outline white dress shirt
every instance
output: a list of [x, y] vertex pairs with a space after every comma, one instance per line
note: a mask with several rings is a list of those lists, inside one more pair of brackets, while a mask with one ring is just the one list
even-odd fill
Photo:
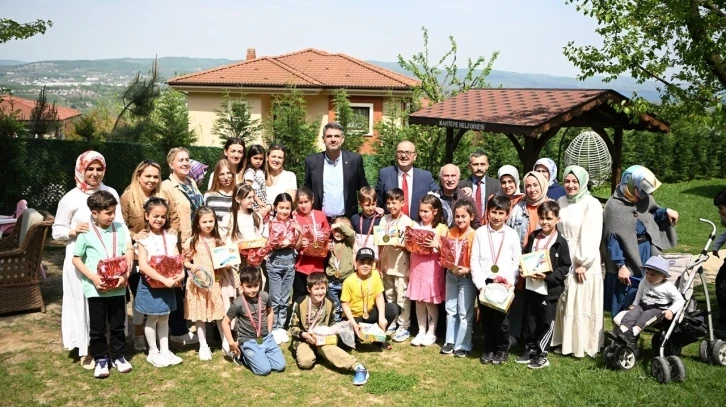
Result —
[[[512, 286], [516, 283], [519, 272], [519, 263], [521, 255], [521, 248], [518, 234], [511, 228], [507, 226], [503, 226], [500, 230], [494, 231], [489, 225], [478, 228], [476, 231], [472, 248], [471, 261], [471, 271], [473, 283], [480, 290], [485, 287], [487, 279], [493, 279], [498, 276], [504, 277]], [[491, 268], [494, 263], [494, 259], [499, 251], [500, 245], [502, 245], [500, 253], [496, 263], [500, 270], [496, 274], [491, 271]]]
[[[405, 172], [407, 181], [407, 191], [404, 191], [408, 197], [408, 209], [410, 214], [412, 197], [413, 179], [413, 168], [412, 168]], [[403, 177], [404, 172], [398, 167], [397, 175], [398, 187], [402, 189]]]

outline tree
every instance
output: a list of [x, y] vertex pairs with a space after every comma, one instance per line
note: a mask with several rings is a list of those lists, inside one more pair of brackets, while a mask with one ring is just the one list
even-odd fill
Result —
[[111, 138], [116, 138], [116, 131], [120, 121], [127, 111], [131, 113], [131, 116], [138, 118], [140, 117], [144, 118], [149, 116], [154, 108], [154, 103], [161, 93], [159, 83], [160, 79], [159, 75], [157, 59], [152, 62], [152, 67], [147, 77], [141, 77], [138, 71], [134, 78], [125, 89], [122, 94], [122, 109], [117, 117], [111, 132]]
[[13, 40], [21, 40], [29, 38], [38, 34], [45, 34], [47, 29], [53, 26], [53, 22], [49, 20], [41, 20], [39, 19], [34, 22], [26, 23], [19, 23], [13, 20], [2, 18], [0, 21], [0, 44]]
[[[598, 23], [596, 31], [602, 38], [602, 46], [577, 46], [573, 40], [566, 45], [564, 53], [571, 62], [581, 70], [580, 80], [602, 74], [606, 82], [627, 74], [641, 83], [651, 79], [658, 83], [663, 107], [662, 113], [672, 118], [678, 114], [701, 114], [715, 108], [723, 113], [726, 93], [726, 3], [718, 0], [687, 0], [677, 1], [643, 0], [638, 1], [622, 0], [566, 0], [585, 15], [596, 18]], [[626, 113], [638, 113], [655, 107], [634, 94], [634, 106], [624, 109]]]
[[264, 125], [265, 133], [265, 139], [268, 144], [282, 144], [287, 150], [285, 165], [285, 169], [299, 175], [304, 173], [304, 163], [305, 157], [317, 151], [317, 139], [320, 131], [321, 119], [308, 120], [305, 99], [299, 91], [291, 87], [283, 94], [273, 96], [271, 112]]
[[0, 109], [0, 138], [5, 139], [10, 139], [17, 138], [27, 133], [27, 128], [24, 122], [20, 121], [20, 111], [14, 108], [14, 104], [12, 100], [9, 101], [10, 110]]
[[218, 135], [223, 143], [230, 138], [241, 138], [247, 143], [253, 141], [261, 127], [259, 119], [252, 120], [250, 111], [246, 97], [242, 94], [237, 97], [232, 97], [227, 90], [223, 98], [220, 109], [216, 110], [216, 118], [213, 126], [212, 133]]
[[166, 89], [161, 94], [160, 98], [156, 101], [154, 110], [151, 114], [144, 132], [141, 136], [141, 140], [157, 146], [162, 151], [169, 151], [171, 148], [180, 146], [187, 147], [197, 141], [197, 137], [195, 133], [189, 129], [189, 116], [186, 97], [183, 93], [170, 89]]
[[346, 89], [337, 89], [334, 95], [333, 104], [335, 111], [335, 119], [343, 128], [345, 139], [345, 145], [347, 150], [354, 151], [359, 151], [365, 142], [365, 136], [369, 133], [363, 129], [367, 129], [369, 125], [369, 121], [367, 117], [356, 113], [351, 106]]
[[95, 122], [92, 116], [84, 115], [73, 123], [73, 130], [76, 136], [83, 140], [89, 142], [93, 141], [98, 138], [98, 133]]
[[47, 134], [55, 133], [59, 129], [60, 123], [55, 103], [49, 104], [47, 100], [46, 87], [44, 86], [41, 90], [33, 108], [31, 111], [29, 121], [29, 133], [38, 137], [42, 137]]
[[[397, 141], [408, 139], [416, 144], [418, 153], [417, 166], [435, 172], [444, 163], [457, 163], [469, 148], [471, 141], [464, 138], [464, 132], [460, 132], [449, 138], [444, 128], [429, 126], [408, 125], [408, 112], [419, 110], [424, 99], [431, 104], [435, 104], [473, 88], [491, 87], [486, 80], [499, 53], [494, 51], [488, 61], [482, 55], [475, 60], [468, 59], [466, 69], [459, 69], [457, 65], [457, 45], [453, 37], [449, 37], [451, 48], [434, 63], [429, 56], [429, 38], [427, 29], [423, 26], [424, 51], [414, 54], [409, 61], [398, 55], [399, 65], [408, 71], [421, 82], [419, 86], [414, 87], [412, 99], [395, 100], [387, 106], [392, 112], [391, 119], [380, 122], [377, 128], [379, 135], [379, 144], [376, 148], [376, 154], [381, 156], [381, 162], [389, 162], [394, 158]], [[441, 149], [442, 144], [446, 147]]]

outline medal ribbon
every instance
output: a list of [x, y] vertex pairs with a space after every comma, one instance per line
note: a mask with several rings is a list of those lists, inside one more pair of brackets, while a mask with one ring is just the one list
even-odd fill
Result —
[[368, 281], [368, 288], [367, 292], [363, 290], [363, 282], [359, 277], [360, 286], [363, 299], [363, 314], [368, 314], [368, 295], [370, 294], [372, 287], [371, 288], [372, 280], [371, 282], [372, 276], [369, 276]]
[[339, 250], [335, 250], [333, 253], [333, 258], [335, 269], [339, 271], [340, 269], [340, 264], [342, 260], [342, 252], [345, 245], [345, 243], [340, 243]]
[[454, 243], [455, 245], [455, 256], [454, 263], [458, 268], [460, 259], [461, 253], [463, 247], [463, 243], [468, 236], [471, 232], [471, 230], [468, 230], [466, 234], [456, 239]]
[[[377, 216], [374, 214], [370, 221], [369, 227], [362, 245], [359, 244], [359, 247], [367, 247], [367, 242], [371, 233]], [[363, 227], [363, 220], [364, 220], [363, 216], [361, 216], [359, 222], [359, 229], [362, 233]], [[356, 240], [358, 240], [358, 238], [356, 235]]]
[[[397, 225], [400, 219], [401, 215], [401, 213], [399, 213], [399, 215], [395, 220], [395, 222], [387, 222], [386, 224], [385, 235], [388, 236], [389, 236], [389, 234], [391, 226], [396, 226], [397, 228]], [[391, 221], [393, 220], [391, 217]]]
[[[311, 318], [311, 310], [312, 309], [308, 310], [307, 318], [308, 332], [312, 331], [319, 321], [319, 320], [322, 315], [325, 308], [325, 300], [323, 299], [317, 312], [314, 319], [311, 321], [310, 316]], [[311, 306], [312, 308], [312, 303]]]
[[[557, 233], [555, 229], [550, 235], [545, 244], [544, 249], [549, 248], [550, 243], [554, 237]], [[535, 251], [541, 250], [538, 243], [540, 243], [545, 239], [540, 239], [540, 237], [536, 238], [535, 247]]]
[[502, 238], [496, 255], [495, 257], [494, 251], [494, 247], [492, 237], [492, 231], [491, 227], [487, 227], [489, 228], [488, 232], [489, 242], [491, 252], [493, 263], [494, 266], [495, 264], [498, 268], [498, 260], [502, 250], [505, 236], [502, 233]]
[[245, 297], [241, 300], [244, 306], [252, 326], [256, 333], [257, 338], [261, 338], [262, 317], [261, 310], [262, 303], [261, 302], [261, 296], [258, 292], [258, 299], [257, 310], [258, 318], [258, 322], [256, 325], [252, 316], [251, 311], [249, 307], [248, 302]]
[[102, 237], [99, 231], [95, 225], [96, 224], [92, 222], [91, 224], [102, 245], [103, 246], [106, 253], [107, 258], [111, 258], [116, 257], [116, 231], [115, 227], [112, 222], [111, 226], [112, 230], [113, 246], [113, 256], [109, 256], [108, 251], [106, 247]]
[[205, 238], [203, 237], [201, 237], [201, 239], [205, 247], [208, 254], [209, 258], [213, 265], [213, 263], [214, 263], [210, 248], [209, 249], [208, 243], [207, 243]]

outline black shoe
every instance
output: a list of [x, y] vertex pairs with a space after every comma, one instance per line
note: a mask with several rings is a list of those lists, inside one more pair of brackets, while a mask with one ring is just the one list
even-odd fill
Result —
[[500, 365], [506, 363], [509, 357], [509, 353], [506, 351], [498, 351], [495, 355], [492, 361], [492, 364], [496, 365]]
[[615, 330], [611, 330], [613, 331], [608, 331], [606, 332], [606, 336], [611, 339], [617, 341], [619, 338], [619, 333], [623, 331]]
[[638, 338], [638, 337], [633, 334], [632, 330], [627, 330], [629, 331], [622, 332], [619, 337], [629, 345], [632, 346], [636, 344], [637, 344]]
[[451, 354], [454, 352], [454, 348], [453, 344], [446, 343], [441, 349], [440, 352], [442, 354]]
[[520, 364], [528, 364], [533, 360], [536, 358], [537, 352], [531, 349], [526, 349], [524, 353], [514, 361], [517, 363]]
[[527, 367], [533, 369], [539, 369], [544, 368], [549, 366], [549, 362], [546, 356], [542, 355], [539, 355], [528, 364]]
[[468, 352], [460, 349], [461, 350], [458, 350], [454, 351], [454, 356], [458, 358], [466, 358], [468, 354]]
[[233, 355], [232, 358], [232, 362], [236, 364], [241, 366], [245, 366], [244, 360], [243, 359], [241, 355], [237, 356], [238, 355]]
[[495, 355], [494, 356], [494, 352], [485, 352], [480, 358], [480, 362], [483, 364], [487, 364], [492, 363]]

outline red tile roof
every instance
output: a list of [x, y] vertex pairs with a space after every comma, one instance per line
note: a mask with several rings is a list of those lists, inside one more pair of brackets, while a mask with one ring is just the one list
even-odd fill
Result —
[[[30, 120], [32, 110], [35, 106], [36, 101], [17, 97], [12, 95], [0, 95], [0, 109], [6, 113], [9, 113], [13, 111], [18, 111], [18, 120], [26, 121]], [[60, 106], [56, 106], [59, 120], [62, 121], [81, 115], [80, 111], [71, 108]]]
[[419, 84], [419, 81], [351, 57], [343, 54], [331, 54], [324, 51], [309, 48], [296, 52], [273, 57], [262, 57], [247, 61], [240, 62], [196, 73], [177, 77], [168, 81], [168, 85], [255, 86], [282, 86], [293, 85], [297, 87], [385, 89], [408, 89]]
[[600, 89], [493, 89], [473, 89], [444, 101], [422, 109], [409, 116], [409, 123], [430, 125], [535, 136], [554, 127], [590, 126], [609, 127], [667, 132], [670, 126], [651, 115], [643, 114], [638, 123], [632, 123], [629, 117], [614, 110], [609, 102], [621, 103], [629, 99], [613, 90]]

